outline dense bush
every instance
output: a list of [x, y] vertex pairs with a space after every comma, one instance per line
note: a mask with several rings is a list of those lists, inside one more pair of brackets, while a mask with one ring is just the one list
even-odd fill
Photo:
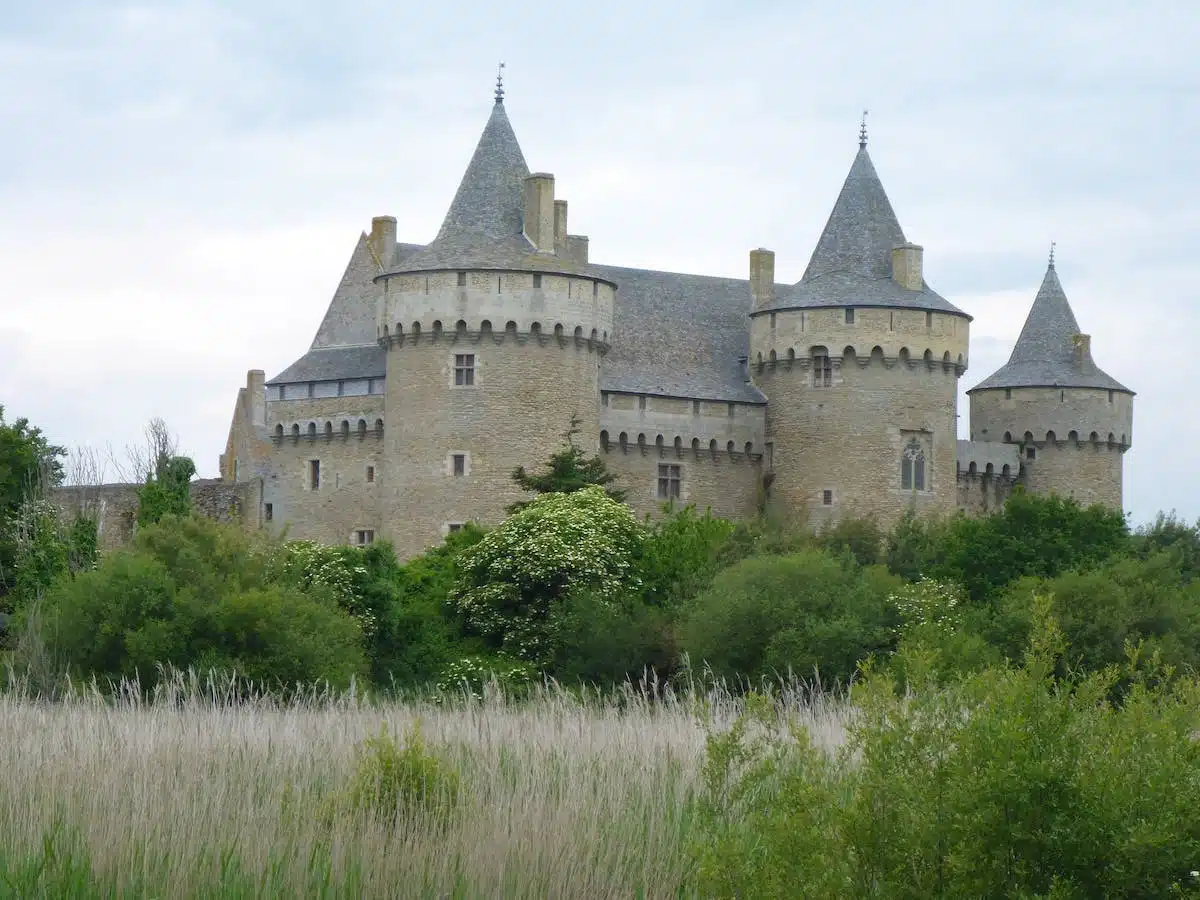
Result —
[[790, 669], [804, 678], [819, 670], [822, 679], [847, 679], [854, 673], [857, 662], [871, 653], [888, 649], [894, 640], [898, 614], [887, 598], [899, 587], [901, 581], [878, 567], [862, 568], [815, 548], [787, 555], [751, 557], [717, 574], [709, 588], [698, 597], [680, 628], [680, 649], [688, 653], [693, 666], [708, 664], [719, 676], [757, 679], [786, 673]]
[[442, 827], [459, 805], [462, 788], [460, 775], [450, 763], [427, 746], [417, 721], [406, 733], [403, 744], [399, 746], [384, 725], [378, 735], [365, 741], [359, 750], [345, 800], [349, 808], [356, 813], [379, 817], [386, 822], [396, 822], [423, 827]]
[[96, 569], [55, 584], [37, 610], [30, 610], [25, 621], [37, 621], [39, 636], [50, 656], [78, 675], [135, 679], [152, 684], [160, 665], [234, 668], [264, 682], [288, 684], [326, 679], [336, 685], [346, 685], [352, 677], [367, 674], [359, 627], [327, 593], [271, 582], [269, 549], [257, 547], [237, 529], [198, 518], [166, 517], [158, 524], [141, 529], [132, 547], [105, 557]]
[[[1200, 720], [1200, 684], [1191, 679], [1165, 684], [1154, 666], [1127, 664], [1071, 682], [1052, 675], [1062, 644], [1051, 622], [1036, 628], [1026, 664], [1020, 668], [991, 668], [946, 688], [913, 680], [906, 695], [884, 674], [871, 672], [855, 691], [859, 714], [846, 747], [833, 756], [815, 748], [802, 732], [781, 738], [775, 718], [740, 722], [729, 732], [710, 736], [702, 811], [703, 831], [698, 849], [701, 894], [714, 897], [1053, 898], [1200, 896], [1200, 882], [1192, 873], [1200, 859], [1200, 779], [1200, 743], [1194, 739]], [[1122, 705], [1115, 707], [1105, 701], [1120, 676], [1133, 683]]]

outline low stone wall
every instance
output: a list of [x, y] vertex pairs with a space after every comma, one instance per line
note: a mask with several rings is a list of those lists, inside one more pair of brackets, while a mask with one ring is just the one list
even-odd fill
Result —
[[[101, 552], [109, 552], [131, 542], [136, 528], [139, 485], [116, 483], [92, 486], [66, 486], [54, 490], [49, 498], [71, 518], [83, 514], [96, 517]], [[234, 483], [215, 479], [200, 479], [189, 484], [192, 507], [200, 514], [217, 521], [243, 523], [250, 527], [257, 527], [256, 484], [249, 482]]]

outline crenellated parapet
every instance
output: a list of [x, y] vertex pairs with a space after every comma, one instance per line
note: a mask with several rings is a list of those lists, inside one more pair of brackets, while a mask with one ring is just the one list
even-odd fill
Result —
[[983, 441], [999, 441], [1037, 446], [1054, 445], [1113, 449], [1123, 454], [1132, 445], [1132, 394], [1117, 390], [1063, 387], [1018, 387], [1014, 388], [974, 389], [970, 394], [972, 435]]
[[377, 337], [383, 345], [403, 345], [411, 340], [473, 337], [504, 339], [508, 337], [586, 341], [593, 349], [606, 350], [612, 337], [616, 285], [605, 279], [553, 272], [484, 270], [424, 272], [384, 276], [377, 323]]
[[730, 460], [752, 462], [760, 460], [765, 452], [766, 405], [608, 392], [601, 397], [600, 442], [603, 451], [681, 458], [688, 454], [693, 458], [722, 456]]
[[320, 422], [311, 419], [305, 422], [276, 423], [270, 433], [275, 445], [322, 442], [327, 443], [338, 441], [347, 442], [351, 440], [383, 440], [385, 427], [383, 417], [375, 417], [371, 423], [365, 418], [360, 417], [354, 420], [344, 418], [339, 421], [327, 420]]
[[890, 368], [923, 369], [961, 376], [968, 365], [969, 320], [962, 316], [918, 309], [861, 307], [841, 307], [758, 312], [751, 314], [751, 364], [760, 371], [767, 367], [795, 368], [802, 372], [810, 370], [816, 361], [837, 370], [852, 362], [862, 368], [874, 365]]

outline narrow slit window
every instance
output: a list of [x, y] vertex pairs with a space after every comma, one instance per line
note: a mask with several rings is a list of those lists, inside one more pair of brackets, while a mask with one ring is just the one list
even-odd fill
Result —
[[366, 466], [366, 479], [367, 483], [373, 483], [375, 480], [375, 466]]
[[273, 503], [266, 503], [264, 506], [264, 520], [270, 522], [268, 521], [273, 521]]
[[452, 457], [452, 474], [456, 477], [465, 476], [466, 460], [465, 454], [454, 454]]
[[319, 490], [320, 484], [320, 460], [310, 460], [309, 467], [309, 482], [310, 490], [314, 491]]

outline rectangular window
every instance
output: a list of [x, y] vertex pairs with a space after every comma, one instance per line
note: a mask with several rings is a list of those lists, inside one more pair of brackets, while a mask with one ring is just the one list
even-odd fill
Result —
[[448, 533], [455, 533], [461, 531], [463, 527], [463, 523], [448, 523], [447, 528]]
[[601, 400], [602, 406], [607, 407], [609, 406], [609, 392], [601, 392]]
[[894, 312], [889, 312], [889, 330], [894, 330]]
[[273, 520], [273, 503], [266, 503], [264, 506], [264, 520], [269, 522]]
[[773, 442], [769, 442], [765, 444], [765, 461], [767, 470], [769, 471], [773, 470]]
[[830, 387], [832, 384], [832, 367], [830, 358], [827, 355], [819, 354], [813, 357], [813, 387]]
[[931, 330], [933, 323], [933, 313], [927, 311], [925, 315], [926, 321], [926, 326], [927, 330]]
[[646, 410], [647, 399], [645, 395], [639, 395], [639, 410]]
[[1113, 404], [1114, 400], [1114, 391], [1110, 390], [1108, 392], [1108, 402]]
[[472, 386], [475, 381], [475, 356], [472, 354], [456, 354], [454, 359], [455, 377], [455, 386]]
[[320, 460], [311, 460], [309, 464], [309, 474], [310, 490], [317, 491], [320, 486]]
[[727, 417], [734, 417], [736, 414], [736, 404], [730, 401], [727, 405]]
[[455, 477], [465, 476], [465, 468], [466, 458], [465, 454], [454, 454], [452, 457], [452, 472]]
[[844, 310], [845, 314], [845, 324], [855, 324], [855, 310], [852, 308], [848, 308]]
[[777, 325], [776, 318], [776, 313], [771, 313], [769, 318], [770, 328], [775, 331]]
[[366, 466], [366, 481], [369, 483], [373, 483], [375, 480], [375, 466]]
[[1036, 456], [1036, 448], [1032, 446], [1028, 446], [1026, 449], [1026, 458], [1029, 460], [1034, 460]]
[[657, 494], [659, 499], [668, 500], [678, 500], [681, 496], [681, 466], [677, 464], [658, 464], [658, 489]]
[[598, 298], [598, 290], [599, 284], [595, 280], [593, 283], [593, 298]]
[[374, 531], [372, 530], [364, 529], [355, 531], [355, 541], [358, 546], [365, 546], [374, 542]]
[[698, 416], [701, 412], [701, 404], [699, 400], [693, 400], [692, 405], [692, 414]]
[[467, 284], [467, 273], [461, 271], [457, 273], [457, 286], [461, 287], [465, 287]]
[[831, 506], [833, 502], [833, 494], [832, 490], [827, 489], [822, 491], [822, 503], [826, 506]]
[[1005, 391], [1005, 399], [1011, 399], [1012, 397], [1012, 391], [1010, 388], [1006, 388]]
[[542, 274], [536, 272], [533, 276], [533, 288], [538, 289], [542, 287]]

